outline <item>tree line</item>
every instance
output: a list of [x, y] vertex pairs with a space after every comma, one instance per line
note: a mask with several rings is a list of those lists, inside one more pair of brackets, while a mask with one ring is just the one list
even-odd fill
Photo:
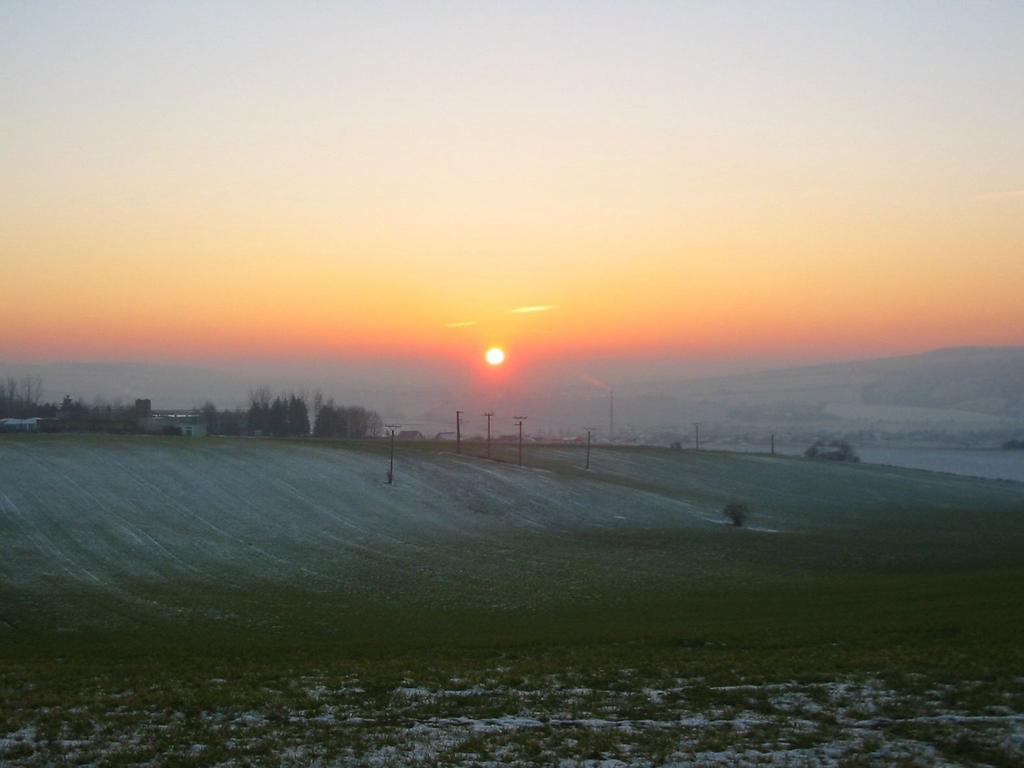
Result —
[[247, 425], [250, 433], [271, 436], [309, 436], [311, 429], [308, 406], [305, 395], [301, 395], [291, 392], [272, 397], [268, 387], [257, 387], [251, 391]]
[[[303, 437], [360, 438], [381, 436], [384, 423], [377, 412], [364, 407], [340, 405], [317, 391], [311, 398], [303, 392], [274, 393], [267, 387], [256, 387], [250, 391], [248, 407], [219, 410], [213, 402], [207, 402], [195, 410], [197, 420], [205, 425], [207, 434], [233, 436], [255, 435], [284, 437]], [[148, 401], [137, 401], [129, 406], [117, 400], [110, 402], [98, 397], [91, 405], [66, 395], [59, 403], [43, 401], [43, 387], [40, 377], [10, 377], [0, 378], [0, 418], [26, 418], [39, 417], [47, 419], [47, 431], [143, 432], [143, 419], [149, 416]], [[146, 403], [146, 408], [140, 408], [140, 403]]]
[[383, 429], [383, 422], [378, 412], [359, 406], [337, 406], [332, 398], [324, 402], [320, 402], [316, 408], [316, 415], [313, 434], [317, 437], [359, 438], [381, 436]]
[[312, 433], [315, 437], [349, 438], [377, 437], [381, 434], [383, 427], [382, 419], [377, 412], [360, 406], [345, 406], [336, 404], [333, 398], [325, 400], [322, 393], [316, 391], [311, 403], [305, 393], [290, 392], [274, 396], [267, 387], [258, 387], [251, 391], [247, 420], [248, 429], [253, 433], [275, 436], [307, 436]]

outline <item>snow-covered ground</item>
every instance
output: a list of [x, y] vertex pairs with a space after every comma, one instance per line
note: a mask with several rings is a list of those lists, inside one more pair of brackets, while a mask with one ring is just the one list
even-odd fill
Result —
[[[453, 454], [451, 445], [399, 445], [394, 486], [385, 483], [385, 446], [300, 441], [53, 436], [0, 437], [0, 642], [46, 639], [54, 655], [0, 667], [0, 765], [24, 766], [72, 763], [450, 766], [955, 765], [950, 754], [975, 754], [1010, 765], [1024, 757], [1024, 677], [980, 663], [980, 674], [958, 677], [963, 658], [929, 678], [895, 681], [860, 662], [861, 645], [844, 646], [852, 611], [872, 622], [863, 636], [912, 645], [935, 631], [970, 634], [964, 622], [930, 606], [955, 586], [949, 605], [987, 619], [1000, 614], [1000, 590], [1013, 590], [1004, 576], [984, 577], [994, 563], [1020, 563], [1022, 486], [883, 466], [845, 465], [763, 456], [624, 447], [595, 449], [586, 471], [581, 447], [529, 445], [526, 466]], [[231, 659], [205, 670], [194, 657], [159, 657], [128, 674], [122, 665], [66, 662], [82, 637], [120, 644], [139, 635], [147, 650], [170, 632], [199, 645], [225, 638]], [[817, 671], [800, 680], [756, 666], [756, 680], [733, 669], [758, 647], [768, 621], [770, 648], [818, 654]], [[426, 647], [426, 665], [382, 656], [354, 671], [334, 651], [347, 641], [379, 649], [394, 633], [399, 651]], [[298, 669], [271, 653], [265, 667], [233, 652], [264, 637], [268, 648], [328, 648]], [[566, 643], [576, 666], [534, 659], [530, 643]], [[750, 523], [740, 531], [722, 524], [721, 509], [731, 499], [751, 505]], [[468, 635], [471, 661], [437, 673], [437, 662]], [[981, 589], [945, 576], [979, 566]], [[710, 680], [703, 668], [683, 670], [697, 652], [722, 678]], [[836, 674], [832, 656], [862, 670]], [[617, 645], [627, 662], [608, 662], [608, 648]], [[892, 572], [926, 573], [924, 586]], [[753, 590], [754, 598], [730, 602], [738, 590]], [[636, 643], [649, 630], [661, 645]], [[648, 662], [655, 651], [676, 668]], [[675, 599], [690, 589], [694, 602]]]
[[[1024, 451], [1017, 450], [904, 447], [869, 447], [854, 446], [861, 460], [865, 463], [949, 473], [981, 478], [1009, 480], [1024, 482]], [[707, 444], [707, 448], [750, 453], [767, 453], [768, 445]], [[801, 456], [807, 446], [778, 444], [776, 448], [778, 455]]]
[[863, 462], [951, 473], [968, 476], [1024, 482], [1024, 451], [909, 448], [880, 448], [873, 447], [857, 449]]
[[[158, 763], [269, 764], [295, 766], [520, 766], [557, 765], [566, 768], [649, 768], [656, 766], [802, 766], [818, 768], [902, 765], [956, 766], [976, 763], [968, 757], [984, 755], [987, 764], [1018, 765], [1024, 758], [1024, 716], [1007, 706], [950, 705], [953, 689], [944, 684], [901, 690], [871, 678], [808, 683], [793, 682], [710, 685], [700, 678], [668, 680], [664, 687], [651, 687], [626, 670], [613, 688], [598, 687], [550, 676], [517, 687], [486, 680], [471, 687], [456, 679], [443, 689], [403, 684], [369, 697], [361, 679], [352, 675], [340, 686], [314, 674], [275, 681], [257, 710], [250, 701], [216, 709], [140, 706], [147, 698], [110, 680], [113, 689], [102, 689], [84, 706], [51, 709], [44, 724], [26, 724], [0, 735], [0, 761], [7, 767], [57, 763], [92, 764], [105, 761], [138, 762], [158, 751]], [[981, 682], [962, 686], [965, 693], [975, 693]], [[186, 701], [195, 693], [185, 688], [179, 692]], [[209, 681], [216, 690], [226, 681]]]
[[[721, 527], [723, 503], [735, 499], [752, 506], [748, 535], [824, 532], [871, 538], [874, 528], [882, 538], [894, 508], [946, 509], [1011, 504], [1019, 492], [996, 484], [887, 469], [743, 456], [727, 457], [649, 449], [595, 450], [590, 471], [581, 469], [581, 448], [530, 446], [527, 467], [451, 454], [451, 447], [399, 447], [395, 485], [386, 484], [387, 455], [379, 447], [339, 447], [316, 442], [213, 439], [191, 441], [156, 438], [54, 438], [0, 439], [0, 580], [9, 587], [69, 582], [115, 593], [126, 599], [132, 580], [156, 584], [189, 580], [229, 585], [253, 578], [299, 581], [314, 588], [333, 588], [341, 578], [357, 588], [391, 577], [384, 563], [417, 564], [436, 576], [439, 558], [453, 579], [475, 562], [483, 568], [497, 567], [513, 550], [525, 552], [539, 570], [561, 567], [560, 542], [575, 547], [604, 536], [666, 536], [694, 530], [714, 537]], [[944, 541], [972, 530], [967, 520], [929, 515], [929, 533]], [[714, 543], [696, 537], [690, 558], [694, 563], [711, 562]]]
[[466, 544], [524, 530], [559, 536], [567, 530], [707, 525], [708, 510], [681, 500], [583, 478], [568, 479], [552, 472], [423, 451], [397, 457], [395, 485], [386, 485], [387, 456], [372, 451], [337, 449], [310, 442], [282, 443], [214, 439], [190, 443], [141, 438], [122, 440], [70, 439], [7, 441], [0, 443], [0, 528], [6, 535], [1, 545], [0, 576], [8, 585], [55, 577], [115, 589], [128, 576], [167, 580], [183, 576], [230, 578], [252, 573], [331, 581], [342, 562], [395, 560], [457, 540]]

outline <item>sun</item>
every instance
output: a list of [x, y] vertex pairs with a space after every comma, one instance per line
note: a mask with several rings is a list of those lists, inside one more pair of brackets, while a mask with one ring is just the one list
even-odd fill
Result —
[[494, 347], [487, 350], [485, 354], [485, 358], [488, 364], [495, 366], [501, 365], [505, 359], [505, 352], [500, 348]]

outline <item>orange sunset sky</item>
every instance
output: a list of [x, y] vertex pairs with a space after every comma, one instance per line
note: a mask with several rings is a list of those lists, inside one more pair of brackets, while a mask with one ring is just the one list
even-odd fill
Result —
[[1024, 344], [1024, 3], [725, 3], [596, 3], [101, 4], [19, 3], [5, 5], [0, 30], [0, 179], [0, 360], [202, 360], [387, 358], [477, 361], [489, 345], [503, 346], [513, 363], [581, 357], [817, 360], [908, 352], [943, 346]]

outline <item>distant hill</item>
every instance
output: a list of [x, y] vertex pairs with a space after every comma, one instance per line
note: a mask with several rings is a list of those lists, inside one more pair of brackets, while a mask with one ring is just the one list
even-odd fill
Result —
[[708, 397], [723, 403], [799, 402], [805, 404], [850, 403], [959, 410], [999, 416], [1024, 417], [1024, 347], [960, 348], [938, 350], [918, 355], [827, 364], [681, 382], [678, 388], [679, 397]]
[[687, 381], [658, 387], [659, 393], [638, 404], [641, 411], [657, 401], [662, 409], [670, 407], [669, 399], [675, 402], [675, 408], [722, 421], [757, 422], [767, 419], [785, 423], [824, 422], [867, 424], [885, 427], [913, 424], [942, 424], [951, 428], [1011, 426], [1024, 422], [1024, 347], [944, 349], [917, 355], [817, 365]]
[[996, 349], [968, 349], [941, 350], [905, 360], [904, 364], [885, 371], [873, 382], [864, 386], [861, 392], [864, 402], [870, 403], [964, 410], [1003, 416], [1024, 417], [1024, 348]]

